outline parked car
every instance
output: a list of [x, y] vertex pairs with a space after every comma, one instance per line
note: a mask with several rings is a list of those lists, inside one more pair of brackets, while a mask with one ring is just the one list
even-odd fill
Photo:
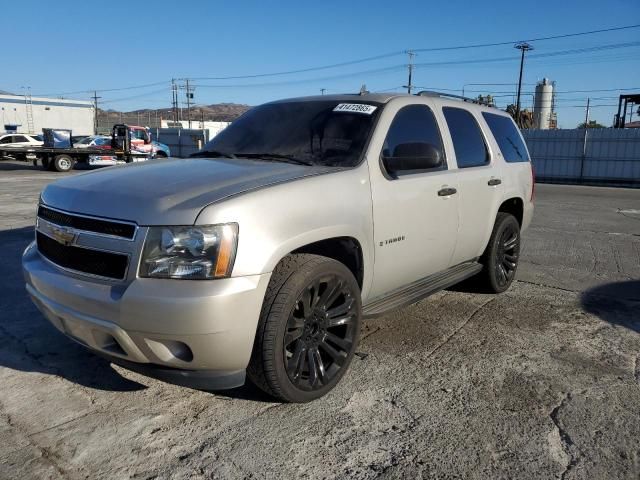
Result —
[[363, 317], [383, 314], [471, 277], [488, 292], [501, 293], [511, 285], [519, 262], [521, 235], [532, 219], [534, 181], [527, 148], [512, 118], [501, 110], [424, 91], [419, 95], [343, 95], [300, 98], [268, 103], [246, 112], [192, 158], [119, 167], [66, 178], [48, 185], [41, 194], [35, 240], [23, 253], [23, 267], [27, 290], [36, 305], [57, 329], [76, 341], [126, 367], [173, 382], [208, 389], [238, 387], [247, 376], [265, 392], [283, 401], [306, 402], [328, 393], [344, 375], [356, 351]]
[[42, 135], [29, 134], [15, 133], [6, 134], [0, 135], [0, 144], [4, 147], [9, 145], [16, 146], [41, 146], [43, 143], [43, 139]]
[[171, 156], [170, 147], [165, 144], [156, 141], [152, 141], [153, 151], [155, 155], [156, 158], [166, 158]]
[[73, 145], [78, 143], [89, 136], [90, 135], [74, 135], [71, 137]]
[[102, 135], [92, 135], [84, 138], [73, 144], [74, 148], [90, 148], [88, 147], [97, 148], [111, 148], [111, 137]]
[[30, 158], [31, 154], [19, 150], [25, 147], [38, 147], [43, 145], [43, 137], [42, 135], [15, 133], [6, 134], [0, 135], [0, 158], [12, 160], [26, 160]]

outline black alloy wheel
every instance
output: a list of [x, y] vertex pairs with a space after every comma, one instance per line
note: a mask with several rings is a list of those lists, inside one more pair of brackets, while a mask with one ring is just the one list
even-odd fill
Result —
[[498, 245], [498, 249], [495, 256], [496, 280], [501, 287], [508, 286], [512, 281], [516, 271], [520, 247], [520, 233], [518, 228], [512, 223], [508, 223], [503, 230]]
[[296, 387], [308, 391], [320, 389], [329, 383], [344, 366], [356, 340], [357, 304], [347, 282], [335, 275], [327, 275], [307, 286], [297, 300], [288, 320], [283, 345], [284, 360], [288, 377]]
[[313, 254], [290, 254], [280, 262], [273, 272], [264, 300], [247, 374], [253, 383], [271, 396], [287, 402], [308, 402], [323, 396], [335, 387], [347, 370], [353, 358], [358, 342], [362, 311], [359, 285], [351, 271], [342, 263], [330, 258]]
[[493, 293], [502, 293], [509, 288], [515, 277], [520, 254], [521, 236], [520, 225], [515, 216], [505, 212], [498, 212], [493, 230], [487, 247], [480, 260], [484, 268], [477, 278], [480, 289]]

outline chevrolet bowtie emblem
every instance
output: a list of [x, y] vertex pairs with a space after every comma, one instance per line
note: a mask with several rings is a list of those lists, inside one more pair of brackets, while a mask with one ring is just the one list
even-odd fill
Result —
[[54, 239], [61, 244], [67, 246], [73, 245], [77, 237], [76, 233], [73, 229], [65, 227], [51, 225], [51, 234]]

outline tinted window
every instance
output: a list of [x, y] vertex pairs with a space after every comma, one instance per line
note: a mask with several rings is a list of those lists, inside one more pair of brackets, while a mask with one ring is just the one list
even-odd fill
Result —
[[29, 140], [25, 137], [21, 135], [17, 135], [13, 137], [13, 143], [24, 142], [28, 142]]
[[457, 162], [459, 168], [478, 166], [487, 164], [489, 160], [488, 151], [478, 124], [472, 114], [466, 110], [458, 108], [444, 107], [443, 111], [450, 133], [453, 144]]
[[386, 137], [383, 149], [383, 157], [395, 156], [395, 152], [398, 145], [412, 143], [427, 143], [432, 145], [443, 153], [443, 148], [442, 141], [437, 123], [432, 111], [426, 105], [410, 105], [399, 110], [394, 119], [390, 127]]
[[41, 134], [37, 135], [34, 135], [33, 138], [38, 141], [44, 141], [43, 135], [39, 135]]
[[354, 166], [358, 164], [380, 107], [372, 102], [361, 104], [319, 100], [315, 101], [281, 102], [267, 104], [251, 109], [222, 131], [202, 149], [204, 151], [195, 155], [202, 156], [208, 151], [260, 159], [272, 156], [271, 160], [279, 160], [273, 156], [288, 157], [312, 164], [340, 166]]
[[510, 117], [483, 112], [483, 115], [492, 133], [498, 144], [504, 159], [508, 162], [528, 162], [529, 158], [525, 144], [515, 124]]
[[0, 144], [6, 144], [11, 143], [11, 136], [7, 136], [1, 139], [0, 140]]

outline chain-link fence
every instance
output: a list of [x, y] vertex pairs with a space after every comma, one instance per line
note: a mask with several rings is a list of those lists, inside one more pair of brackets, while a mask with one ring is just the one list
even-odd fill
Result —
[[157, 111], [152, 111], [132, 113], [127, 113], [103, 111], [99, 111], [98, 116], [98, 134], [110, 134], [113, 124], [121, 124], [145, 126], [153, 128], [160, 128], [161, 114]]

